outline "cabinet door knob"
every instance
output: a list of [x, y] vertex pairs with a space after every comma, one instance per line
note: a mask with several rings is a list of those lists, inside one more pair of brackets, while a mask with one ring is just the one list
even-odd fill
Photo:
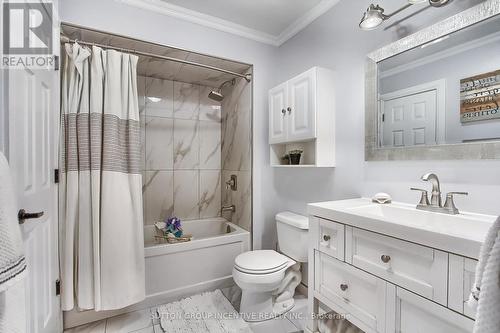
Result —
[[281, 110], [281, 112], [284, 116], [286, 112], [286, 110], [284, 108]]
[[323, 238], [324, 241], [328, 241], [332, 238], [331, 237], [330, 235], [326, 235], [326, 233], [323, 237]]
[[387, 263], [391, 260], [391, 257], [388, 255], [382, 255], [381, 258], [382, 262]]
[[348, 289], [348, 285], [346, 284], [340, 284], [340, 288], [342, 291], [346, 291]]
[[290, 114], [292, 110], [291, 107], [288, 107], [287, 110], [289, 113]]

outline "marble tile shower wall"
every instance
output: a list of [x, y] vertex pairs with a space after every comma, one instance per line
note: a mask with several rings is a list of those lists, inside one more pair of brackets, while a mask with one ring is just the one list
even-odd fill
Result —
[[185, 83], [139, 76], [138, 83], [141, 123], [143, 162], [143, 184], [144, 220], [146, 224], [153, 224], [167, 217], [176, 216], [182, 219], [194, 219], [220, 216], [221, 198], [221, 106], [207, 97], [212, 88]]
[[222, 181], [223, 185], [233, 174], [237, 176], [238, 182], [237, 191], [233, 191], [222, 186], [222, 201], [224, 205], [234, 204], [236, 207], [236, 212], [232, 214], [228, 213], [223, 213], [225, 217], [246, 230], [251, 231], [252, 207], [252, 174], [251, 170], [252, 164], [252, 87], [251, 83], [247, 83], [244, 79], [239, 79], [230, 91], [224, 91], [225, 98], [222, 102]]

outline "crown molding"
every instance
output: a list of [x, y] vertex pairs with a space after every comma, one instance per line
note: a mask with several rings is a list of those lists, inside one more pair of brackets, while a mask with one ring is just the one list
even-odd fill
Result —
[[305, 13], [300, 17], [293, 22], [277, 37], [276, 46], [280, 46], [299, 32], [305, 28], [315, 20], [336, 5], [340, 0], [322, 0], [322, 1]]
[[263, 43], [275, 46], [279, 46], [295, 35], [339, 2], [341, 0], [323, 0], [289, 25], [289, 26], [278, 35], [271, 34], [244, 26], [233, 22], [175, 5], [159, 0], [114, 0], [116, 1], [139, 8], [152, 11], [197, 24]]

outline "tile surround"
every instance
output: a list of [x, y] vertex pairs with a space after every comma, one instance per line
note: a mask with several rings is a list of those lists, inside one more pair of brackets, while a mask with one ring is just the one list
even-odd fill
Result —
[[[221, 167], [221, 106], [207, 97], [200, 98], [200, 93], [207, 94], [213, 88], [147, 77], [138, 77], [139, 99], [143, 106], [141, 110], [141, 138], [144, 161], [143, 168], [144, 220], [146, 224], [153, 224], [170, 216], [177, 216], [183, 219], [195, 219], [219, 216], [221, 197], [220, 181]], [[146, 97], [161, 98], [161, 101], [153, 102]]]
[[187, 120], [175, 119], [173, 132], [174, 140], [174, 148], [173, 152], [174, 156], [174, 169], [199, 169], [200, 144], [199, 137], [199, 127], [200, 125], [198, 120]]
[[199, 170], [175, 170], [173, 174], [174, 176], [174, 215], [182, 219], [198, 219], [200, 215], [199, 208]]
[[225, 98], [222, 103], [222, 134], [221, 151], [222, 183], [230, 179], [231, 175], [236, 174], [238, 181], [237, 191], [233, 191], [224, 187], [222, 189], [222, 201], [223, 205], [235, 204], [236, 208], [236, 212], [232, 214], [224, 213], [224, 217], [228, 218], [234, 223], [247, 230], [251, 231], [252, 207], [252, 176], [251, 169], [252, 147], [252, 134], [251, 130], [252, 116], [252, 90], [251, 85], [242, 79], [238, 79], [232, 90], [224, 91]]
[[[143, 99], [141, 113], [142, 142], [144, 157], [143, 187], [144, 199], [145, 223], [151, 224], [170, 216], [177, 216], [183, 219], [196, 219], [220, 216], [220, 205], [236, 204], [236, 212], [232, 214], [225, 213], [224, 217], [246, 229], [251, 230], [251, 150], [251, 108], [252, 104], [251, 85], [244, 80], [237, 80], [235, 86], [224, 89], [225, 98], [222, 104], [209, 99], [207, 94], [214, 88], [210, 87], [152, 78], [139, 77], [139, 100]], [[223, 184], [229, 179], [231, 174], [236, 174], [238, 178], [238, 191], [227, 190]], [[153, 102], [146, 97], [161, 98], [161, 101]]]
[[173, 110], [174, 118], [179, 119], [189, 119], [198, 120], [199, 116], [200, 102], [200, 86], [192, 84], [179, 82], [174, 82], [173, 85], [174, 100], [173, 103]]

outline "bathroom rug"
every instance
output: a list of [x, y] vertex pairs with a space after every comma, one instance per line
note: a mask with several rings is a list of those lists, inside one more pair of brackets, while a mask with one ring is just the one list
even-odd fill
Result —
[[240, 316], [220, 290], [217, 290], [196, 295], [174, 302], [159, 306], [157, 312], [160, 319], [160, 326], [164, 332], [175, 333], [253, 333], [249, 326]]

